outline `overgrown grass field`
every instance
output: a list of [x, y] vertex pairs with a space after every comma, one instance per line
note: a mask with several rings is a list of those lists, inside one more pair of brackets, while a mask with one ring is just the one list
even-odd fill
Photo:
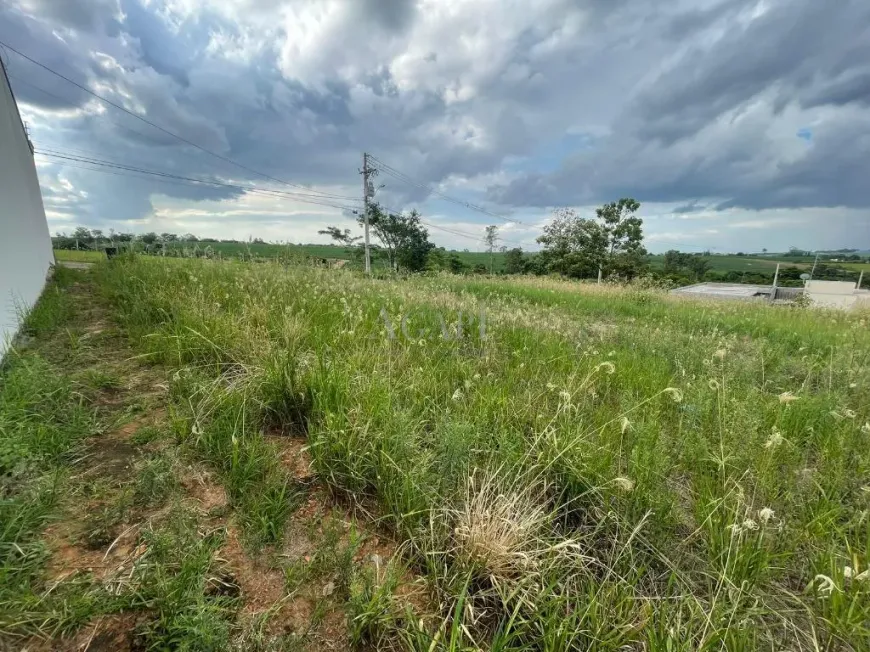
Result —
[[406, 564], [426, 579], [430, 599], [413, 613], [397, 607], [392, 576], [377, 577], [352, 593], [348, 623], [355, 644], [418, 650], [861, 650], [870, 647], [870, 339], [867, 314], [830, 313], [756, 304], [689, 303], [651, 292], [528, 278], [500, 280], [445, 276], [411, 280], [369, 280], [351, 272], [196, 260], [161, 260], [123, 257], [98, 268], [99, 281], [123, 328], [142, 354], [175, 370], [171, 391], [176, 431], [219, 473], [250, 540], [266, 546], [279, 542], [295, 502], [265, 438], [274, 432], [306, 437], [314, 469], [339, 497], [357, 502], [402, 542]]
[[72, 250], [66, 250], [54, 249], [55, 261], [84, 262], [98, 262], [106, 259], [106, 254], [102, 251]]

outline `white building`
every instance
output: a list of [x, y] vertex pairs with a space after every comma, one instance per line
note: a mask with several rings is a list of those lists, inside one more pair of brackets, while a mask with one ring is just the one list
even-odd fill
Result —
[[31, 307], [38, 298], [45, 284], [47, 274], [54, 261], [51, 241], [45, 214], [31, 146], [17, 107], [5, 69], [0, 60], [0, 358], [4, 354], [18, 327], [20, 312]]
[[814, 306], [828, 308], [849, 309], [859, 307], [870, 307], [870, 291], [859, 289], [857, 284], [852, 282], [815, 280], [808, 280], [805, 289]]

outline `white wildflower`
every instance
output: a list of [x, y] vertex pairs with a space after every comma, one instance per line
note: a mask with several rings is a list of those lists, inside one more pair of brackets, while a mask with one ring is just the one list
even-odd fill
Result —
[[462, 389], [461, 388], [457, 388], [453, 394], [452, 396], [452, 400], [454, 401], [458, 401], [462, 399], [463, 395]]
[[713, 353], [712, 357], [716, 359], [723, 360], [724, 360], [725, 357], [727, 353], [726, 349], [719, 349]]
[[708, 382], [708, 386], [709, 386], [711, 390], [716, 391], [720, 388], [720, 385], [717, 380], [711, 378]]
[[866, 434], [870, 434], [870, 422], [866, 422], [861, 428], [861, 431]]
[[849, 566], [845, 566], [843, 570], [843, 574], [844, 578], [849, 579], [853, 578], [853, 569]]
[[566, 390], [563, 390], [559, 392], [559, 394], [560, 399], [564, 402], [569, 403], [571, 399], [571, 393]]
[[476, 380], [480, 380], [481, 376], [479, 373], [475, 373], [473, 376], [473, 380], [478, 381]]
[[849, 387], [851, 389], [853, 389], [857, 387], [857, 383], [853, 383], [855, 382], [851, 383], [850, 382]]
[[786, 404], [794, 401], [799, 400], [800, 397], [796, 396], [790, 391], [786, 391], [779, 395], [779, 402]]
[[762, 523], [767, 523], [774, 518], [775, 514], [774, 510], [768, 507], [766, 507], [759, 510], [758, 515]]
[[870, 580], [870, 569], [867, 569], [856, 575], [853, 579], [860, 582]]
[[628, 430], [631, 428], [631, 424], [628, 418], [624, 416], [623, 416], [621, 420], [621, 433], [623, 434]]
[[556, 389], [556, 385], [550, 382], [548, 382], [547, 384], [546, 382], [546, 387], [549, 391], [553, 391]]
[[750, 531], [756, 531], [759, 527], [757, 522], [750, 518], [746, 518], [743, 522], [741, 526], [743, 530]]
[[472, 384], [473, 383], [469, 380], [465, 380], [464, 382], [464, 386], [466, 390], [471, 388]]
[[662, 391], [667, 394], [671, 397], [673, 401], [678, 403], [682, 401], [683, 395], [682, 391], [678, 388], [668, 387]]
[[768, 449], [772, 449], [777, 447], [785, 441], [785, 440], [778, 428], [774, 425], [771, 430], [771, 435], [765, 443], [764, 448]]
[[853, 419], [857, 416], [855, 411], [850, 409], [846, 409], [843, 413], [845, 417], [852, 419]]
[[634, 482], [628, 478], [620, 476], [621, 477], [614, 478], [613, 483], [622, 491], [627, 493], [632, 491], [634, 487]]
[[819, 574], [812, 580], [816, 585], [818, 592], [824, 594], [829, 595], [836, 587], [834, 581], [829, 577], [825, 575]]

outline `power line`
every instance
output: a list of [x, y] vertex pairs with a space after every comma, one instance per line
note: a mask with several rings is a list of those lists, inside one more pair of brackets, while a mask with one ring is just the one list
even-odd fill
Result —
[[448, 195], [422, 182], [416, 180], [382, 161], [376, 157], [369, 155], [370, 158], [375, 161], [377, 169], [394, 178], [424, 190], [441, 198], [447, 201], [507, 222], [511, 222], [537, 228], [537, 225], [524, 222], [520, 220], [496, 213], [476, 204]]
[[[291, 191], [285, 191], [238, 184], [228, 184], [224, 182], [215, 182], [214, 180], [183, 176], [178, 174], [139, 168], [114, 161], [71, 153], [55, 149], [40, 148], [40, 153], [59, 158], [67, 158], [100, 165], [116, 166], [123, 169], [161, 176], [169, 176], [199, 183], [221, 183], [225, 185], [232, 185], [250, 191], [265, 192], [302, 200], [315, 200], [319, 201], [326, 199], [318, 195]], [[355, 197], [352, 201], [358, 201]]]
[[[483, 236], [442, 226], [436, 225], [421, 219], [420, 222], [429, 227], [455, 235], [473, 240], [474, 240], [479, 244], [483, 242]], [[539, 243], [524, 242], [502, 239], [505, 242], [509, 242], [513, 244], [519, 244], [523, 245], [534, 246]], [[389, 213], [397, 214], [401, 214], [401, 211], [381, 205], [378, 205]]]
[[[23, 53], [0, 40], [0, 44], [33, 64], [62, 79], [94, 97], [119, 110], [174, 138], [203, 152], [248, 172], [278, 183], [307, 190], [311, 192], [316, 192], [305, 186], [286, 181], [256, 170], [206, 148], [177, 134], [126, 108], [98, 94], [84, 86]], [[327, 197], [329, 193], [317, 193]]]
[[[207, 185], [219, 187], [226, 187], [240, 190], [251, 193], [290, 199], [300, 202], [331, 207], [349, 211], [356, 210], [351, 206], [340, 205], [323, 201], [319, 198], [305, 198], [286, 191], [273, 190], [196, 178], [145, 169], [84, 157], [69, 156], [37, 150], [36, 154], [66, 161], [73, 161], [90, 165], [116, 169], [157, 177], [159, 179], [168, 179], [186, 182], [190, 185]], [[89, 168], [84, 168], [93, 171], [103, 171], [97, 169]]]

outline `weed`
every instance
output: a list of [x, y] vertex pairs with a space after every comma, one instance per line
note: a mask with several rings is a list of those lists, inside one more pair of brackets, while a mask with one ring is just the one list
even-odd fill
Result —
[[[870, 564], [866, 519], [870, 454], [870, 340], [864, 316], [797, 311], [766, 305], [680, 302], [651, 287], [634, 290], [541, 278], [487, 279], [435, 275], [410, 281], [366, 279], [352, 273], [279, 265], [118, 259], [93, 270], [124, 328], [150, 358], [173, 366], [178, 375], [171, 391], [179, 437], [221, 473], [233, 508], [253, 541], [277, 542], [297, 492], [263, 433], [305, 436], [315, 472], [339, 493], [376, 508], [406, 547], [413, 567], [426, 574], [442, 608], [423, 621], [396, 616], [374, 577], [347, 583], [361, 627], [353, 633], [358, 642], [398, 641], [412, 649], [716, 649], [863, 649], [869, 644], [867, 585], [853, 579]], [[445, 339], [435, 331], [410, 338], [390, 338], [381, 314], [419, 316], [421, 324], [454, 323], [459, 313], [480, 315], [486, 313], [486, 339]], [[310, 566], [286, 569], [288, 587], [308, 581], [322, 562], [315, 556]]]

